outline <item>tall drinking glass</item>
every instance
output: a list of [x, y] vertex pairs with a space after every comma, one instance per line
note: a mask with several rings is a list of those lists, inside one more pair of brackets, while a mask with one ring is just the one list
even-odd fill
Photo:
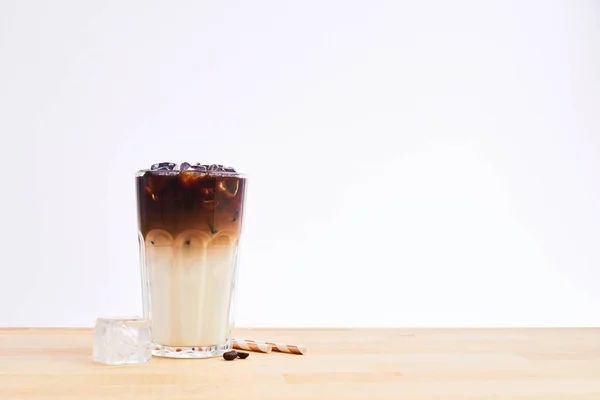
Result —
[[153, 336], [153, 355], [177, 358], [204, 358], [218, 356], [230, 348], [230, 338], [233, 327], [232, 306], [236, 282], [238, 255], [238, 246], [241, 234], [246, 178], [232, 169], [213, 166], [196, 166], [181, 171], [168, 168], [139, 171], [136, 175], [140, 255], [144, 316], [151, 320]]

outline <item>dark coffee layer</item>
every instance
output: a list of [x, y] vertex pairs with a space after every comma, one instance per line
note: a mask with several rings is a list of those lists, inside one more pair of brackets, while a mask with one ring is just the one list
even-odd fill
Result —
[[145, 239], [149, 231], [159, 229], [168, 231], [174, 239], [179, 233], [189, 229], [200, 230], [213, 235], [225, 230], [238, 235], [241, 227], [241, 221], [246, 179], [238, 174], [232, 173], [213, 174], [189, 170], [182, 171], [142, 171], [136, 178], [138, 202], [138, 211], [139, 229]]

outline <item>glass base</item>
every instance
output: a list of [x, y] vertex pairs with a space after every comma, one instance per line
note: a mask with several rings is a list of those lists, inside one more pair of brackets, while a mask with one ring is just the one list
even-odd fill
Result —
[[152, 349], [152, 355], [154, 356], [171, 358], [192, 359], [201, 359], [206, 358], [219, 357], [231, 349], [229, 341], [224, 344], [211, 346], [191, 347], [186, 347], [178, 346], [180, 347], [166, 346], [155, 343], [153, 343]]

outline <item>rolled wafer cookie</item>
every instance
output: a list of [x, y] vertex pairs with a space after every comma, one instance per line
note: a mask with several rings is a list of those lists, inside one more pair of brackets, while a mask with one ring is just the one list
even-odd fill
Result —
[[280, 352], [295, 354], [306, 354], [308, 349], [304, 346], [298, 345], [292, 345], [280, 343], [272, 342], [255, 341], [253, 340], [247, 339], [245, 340], [248, 344], [267, 345], [271, 346], [273, 351]]
[[272, 350], [272, 346], [268, 344], [264, 343], [251, 342], [241, 339], [232, 339], [232, 346], [234, 349], [252, 351], [260, 352], [265, 353], [270, 353]]

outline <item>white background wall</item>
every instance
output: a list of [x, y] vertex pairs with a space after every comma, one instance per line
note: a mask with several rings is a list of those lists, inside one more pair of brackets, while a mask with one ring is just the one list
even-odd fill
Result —
[[0, 190], [0, 326], [87, 326], [98, 316], [141, 312], [133, 172], [162, 160], [232, 164], [251, 176], [237, 312], [239, 325], [271, 326], [415, 326], [600, 325], [600, 6], [595, 1], [275, 1], [43, 1], [1, 0], [0, 7], [0, 149], [3, 168]]

